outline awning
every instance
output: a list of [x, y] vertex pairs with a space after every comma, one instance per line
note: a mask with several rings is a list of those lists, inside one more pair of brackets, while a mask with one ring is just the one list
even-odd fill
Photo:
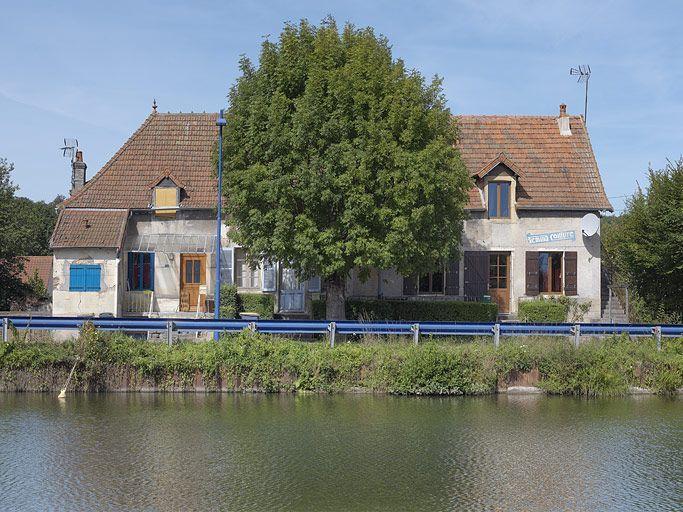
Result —
[[216, 235], [194, 234], [144, 234], [137, 235], [126, 240], [125, 247], [127, 251], [142, 252], [171, 253], [186, 253], [211, 254], [215, 253]]

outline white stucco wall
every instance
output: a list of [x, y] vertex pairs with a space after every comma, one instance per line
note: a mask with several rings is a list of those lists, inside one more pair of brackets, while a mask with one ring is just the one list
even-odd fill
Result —
[[[110, 313], [118, 316], [121, 312], [118, 295], [119, 287], [119, 276], [121, 264], [120, 258], [115, 249], [105, 249], [90, 248], [86, 249], [55, 249], [53, 259], [53, 315], [58, 316], [84, 315]], [[70, 264], [96, 264], [101, 266], [101, 274], [100, 291], [69, 291], [70, 269]]]

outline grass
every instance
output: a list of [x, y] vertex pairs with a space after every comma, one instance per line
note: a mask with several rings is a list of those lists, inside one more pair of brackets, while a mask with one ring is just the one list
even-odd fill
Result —
[[533, 337], [505, 339], [496, 350], [489, 339], [475, 339], [465, 343], [439, 339], [429, 340], [416, 346], [404, 338], [387, 339], [367, 338], [330, 347], [323, 341], [306, 342], [251, 333], [223, 336], [219, 342], [182, 342], [172, 346], [135, 339], [119, 334], [106, 334], [87, 327], [77, 340], [62, 344], [13, 342], [0, 345], [0, 378], [9, 383], [19, 370], [38, 373], [53, 369], [64, 371], [79, 358], [76, 385], [79, 389], [107, 390], [107, 375], [125, 370], [133, 373], [138, 380], [147, 380], [161, 389], [179, 383], [191, 388], [198, 373], [210, 387], [222, 384], [237, 391], [293, 392], [298, 391], [339, 392], [362, 388], [373, 391], [401, 394], [482, 394], [495, 392], [499, 381], [513, 372], [526, 372], [537, 368], [540, 375], [539, 386], [551, 393], [591, 396], [625, 395], [631, 386], [645, 387], [659, 393], [671, 393], [683, 387], [683, 339], [665, 339], [662, 352], [657, 352], [654, 340], [647, 338], [632, 340], [625, 336], [586, 341], [576, 350], [568, 339]]

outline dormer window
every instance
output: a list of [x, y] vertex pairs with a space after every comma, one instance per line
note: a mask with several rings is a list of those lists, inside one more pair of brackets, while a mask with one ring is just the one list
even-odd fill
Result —
[[488, 183], [488, 212], [489, 218], [510, 218], [510, 199], [511, 183], [508, 181], [495, 181]]
[[174, 216], [179, 206], [180, 196], [180, 188], [170, 177], [166, 177], [159, 182], [153, 189], [153, 208], [156, 215], [163, 216]]

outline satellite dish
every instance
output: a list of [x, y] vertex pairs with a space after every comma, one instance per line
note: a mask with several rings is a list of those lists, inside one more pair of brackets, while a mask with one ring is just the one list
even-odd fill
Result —
[[589, 237], [594, 235], [598, 232], [600, 224], [600, 220], [594, 213], [590, 213], [583, 216], [581, 220], [581, 227], [583, 235]]

